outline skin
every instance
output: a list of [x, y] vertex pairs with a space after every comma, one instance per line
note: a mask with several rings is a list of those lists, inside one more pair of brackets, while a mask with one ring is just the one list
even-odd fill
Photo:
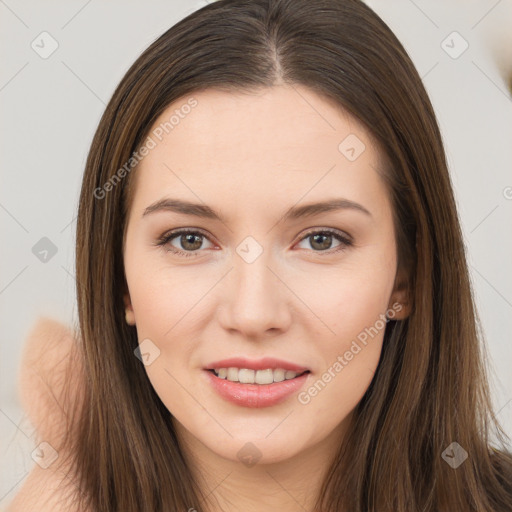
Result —
[[[28, 334], [25, 341], [19, 376], [19, 396], [21, 403], [34, 430], [31, 436], [34, 448], [44, 442], [50, 445], [58, 454], [57, 459], [43, 459], [44, 466], [33, 463], [28, 475], [20, 486], [11, 491], [16, 493], [6, 510], [10, 512], [51, 511], [55, 512], [76, 510], [72, 497], [76, 490], [75, 483], [69, 475], [71, 469], [68, 458], [69, 454], [63, 442], [67, 431], [67, 419], [66, 414], [71, 412], [75, 406], [81, 408], [83, 397], [81, 391], [84, 379], [81, 361], [77, 356], [75, 333], [57, 320], [41, 317], [35, 323]], [[46, 449], [45, 457], [52, 453]], [[32, 460], [28, 458], [27, 467]]]
[[[402, 319], [409, 313], [404, 290], [397, 286], [397, 260], [391, 203], [383, 181], [377, 170], [382, 168], [382, 155], [364, 126], [333, 103], [302, 87], [280, 85], [253, 93], [228, 93], [209, 89], [193, 95], [198, 103], [143, 159], [133, 175], [135, 188], [124, 241], [125, 273], [128, 287], [125, 300], [127, 322], [136, 326], [139, 342], [148, 338], [161, 352], [145, 369], [150, 382], [173, 417], [174, 426], [191, 466], [212, 502], [211, 510], [248, 511], [278, 509], [282, 512], [313, 508], [313, 500], [357, 405], [370, 384], [379, 359], [384, 331], [382, 327], [323, 389], [304, 405], [295, 393], [283, 403], [270, 407], [252, 409], [226, 402], [208, 384], [203, 368], [213, 361], [235, 356], [280, 358], [308, 367], [311, 372], [302, 390], [308, 390], [346, 352], [364, 329], [383, 324], [375, 323], [398, 302], [402, 305], [393, 318]], [[224, 218], [224, 222], [168, 211], [143, 214], [147, 207], [166, 196], [208, 205]], [[289, 207], [341, 197], [362, 205], [371, 215], [352, 209], [336, 210], [292, 221], [282, 218]], [[335, 238], [316, 244], [308, 232], [314, 227], [316, 232], [331, 228], [351, 237], [354, 243], [335, 253], [342, 243]], [[205, 235], [194, 244], [178, 236], [162, 246], [156, 245], [161, 236], [177, 228], [200, 229]], [[365, 145], [365, 150], [352, 162], [337, 147], [350, 134], [355, 134]], [[235, 251], [248, 235], [255, 239], [264, 252], [250, 264]], [[237, 453], [250, 441], [262, 455], [257, 464], [249, 467], [240, 460]], [[153, 130], [187, 102], [188, 97], [171, 104], [154, 124]], [[172, 252], [171, 248], [194, 254], [190, 258]]]

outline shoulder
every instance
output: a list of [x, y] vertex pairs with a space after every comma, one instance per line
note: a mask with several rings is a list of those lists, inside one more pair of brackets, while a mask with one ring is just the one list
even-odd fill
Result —
[[24, 342], [18, 381], [19, 397], [23, 408], [35, 430], [34, 446], [41, 447], [41, 464], [35, 463], [20, 490], [8, 508], [8, 512], [26, 512], [34, 510], [56, 512], [60, 511], [73, 512], [72, 497], [76, 492], [75, 482], [71, 477], [70, 449], [68, 443], [71, 426], [71, 420], [80, 407], [82, 398], [81, 392], [83, 376], [83, 371], [78, 348], [78, 337], [74, 331], [57, 321], [47, 318], [39, 318], [33, 325]]
[[75, 502], [75, 496], [77, 492], [75, 485], [66, 474], [66, 472], [58, 469], [45, 469], [38, 467], [34, 467], [24, 481], [21, 488], [7, 508], [5, 512], [32, 512], [36, 510], [39, 512], [86, 512], [78, 508]]
[[24, 343], [18, 383], [19, 397], [23, 407], [39, 436], [60, 445], [68, 426], [66, 421], [71, 411], [71, 407], [79, 397], [79, 380], [82, 376], [82, 367], [78, 347], [78, 337], [74, 331], [56, 320], [48, 318], [38, 318], [29, 332]]

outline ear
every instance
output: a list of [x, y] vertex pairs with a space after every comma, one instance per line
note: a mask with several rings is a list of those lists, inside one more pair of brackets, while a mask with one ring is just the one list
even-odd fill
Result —
[[410, 294], [410, 290], [409, 281], [406, 277], [404, 272], [397, 272], [394, 287], [389, 301], [387, 317], [391, 320], [403, 320], [407, 318], [411, 312], [412, 306]]
[[133, 309], [131, 302], [130, 296], [128, 291], [127, 290], [123, 296], [123, 297], [125, 308], [125, 316], [127, 324], [132, 326], [135, 325], [135, 317]]

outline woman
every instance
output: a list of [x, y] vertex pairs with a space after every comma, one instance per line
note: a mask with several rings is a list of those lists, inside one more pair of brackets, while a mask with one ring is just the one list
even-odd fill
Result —
[[[51, 510], [145, 511], [296, 510], [355, 512], [468, 511], [511, 511], [512, 457], [490, 444], [489, 434], [503, 435], [492, 414], [460, 228], [438, 125], [424, 86], [404, 49], [386, 25], [364, 3], [354, 0], [305, 0], [247, 1], [221, 0], [191, 14], [160, 37], [137, 60], [119, 84], [101, 120], [87, 160], [79, 206], [76, 255], [79, 330], [48, 350], [30, 352], [46, 370], [63, 412], [43, 424], [40, 435], [59, 454], [54, 463], [25, 486], [46, 486]], [[68, 345], [70, 356], [58, 372], [52, 362]]]

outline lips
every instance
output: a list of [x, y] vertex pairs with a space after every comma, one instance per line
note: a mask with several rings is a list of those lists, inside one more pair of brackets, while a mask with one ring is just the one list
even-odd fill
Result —
[[208, 364], [204, 369], [207, 370], [211, 370], [219, 368], [228, 368], [232, 367], [240, 369], [244, 368], [253, 370], [276, 369], [280, 368], [281, 369], [293, 371], [299, 374], [309, 370], [309, 368], [287, 361], [270, 357], [266, 357], [258, 360], [253, 360], [243, 357], [235, 357], [232, 358], [215, 361]]
[[310, 373], [307, 371], [301, 375], [289, 380], [262, 385], [258, 384], [246, 384], [237, 382], [233, 382], [217, 377], [212, 371], [204, 370], [203, 374], [207, 384], [224, 400], [238, 406], [249, 408], [261, 408], [275, 406], [287, 400], [294, 394], [298, 393], [309, 379]]

